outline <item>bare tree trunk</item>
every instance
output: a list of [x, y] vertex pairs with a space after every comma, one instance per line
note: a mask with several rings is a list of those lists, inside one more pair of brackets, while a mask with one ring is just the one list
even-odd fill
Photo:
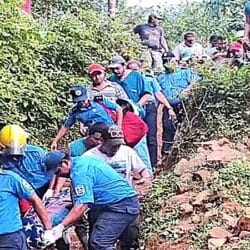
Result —
[[116, 9], [117, 11], [116, 7], [117, 3], [117, 0], [108, 0], [108, 12], [111, 17], [114, 17], [116, 13]]

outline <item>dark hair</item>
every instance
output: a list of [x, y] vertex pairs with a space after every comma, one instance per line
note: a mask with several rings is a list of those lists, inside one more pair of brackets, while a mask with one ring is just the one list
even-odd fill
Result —
[[219, 35], [217, 36], [217, 40], [225, 40], [223, 36]]
[[131, 60], [127, 62], [127, 68], [129, 68], [129, 65], [132, 64], [136, 64], [141, 68], [142, 67], [142, 63], [138, 60]]
[[105, 123], [101, 122], [96, 122], [98, 123], [95, 123], [89, 127], [89, 133], [87, 134], [92, 135], [96, 133], [102, 133], [104, 128], [107, 126]]
[[195, 37], [195, 33], [193, 32], [188, 32], [184, 34], [184, 40], [185, 40], [189, 37]]
[[212, 41], [217, 41], [218, 39], [218, 35], [214, 34], [210, 36], [209, 40], [210, 44]]

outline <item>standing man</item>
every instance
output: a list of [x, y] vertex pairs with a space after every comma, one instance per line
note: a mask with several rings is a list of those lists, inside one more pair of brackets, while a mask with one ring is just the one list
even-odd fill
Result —
[[62, 237], [62, 232], [64, 228], [78, 220], [86, 211], [89, 206], [92, 209], [98, 209], [101, 211], [97, 218], [93, 218], [90, 222], [90, 227], [89, 250], [111, 249], [115, 249], [115, 245], [118, 239], [122, 239], [128, 228], [137, 219], [139, 212], [139, 204], [137, 195], [135, 191], [124, 178], [121, 177], [117, 172], [104, 162], [89, 156], [84, 156], [72, 158], [60, 151], [56, 150], [48, 154], [45, 163], [48, 168], [54, 168], [58, 176], [71, 177], [75, 203], [69, 214], [67, 216], [60, 224], [53, 228], [54, 235], [58, 238]]
[[[121, 86], [122, 86], [128, 96], [138, 107], [139, 115], [144, 119], [145, 113], [144, 107], [150, 99], [151, 95], [150, 89], [147, 85], [142, 75], [136, 71], [130, 70], [126, 68], [126, 62], [124, 58], [120, 56], [115, 56], [111, 58], [111, 63], [108, 67], [113, 71], [113, 75], [108, 79], [111, 81], [116, 82]], [[143, 161], [148, 167], [149, 169], [153, 169], [149, 158], [148, 157], [148, 148], [146, 142], [146, 137], [143, 137], [136, 147], [134, 148]]]
[[3, 153], [0, 157], [0, 162], [4, 169], [11, 170], [18, 174], [28, 182], [35, 190], [38, 196], [42, 198], [44, 194], [47, 190], [52, 176], [50, 173], [45, 171], [43, 165], [42, 160], [46, 153], [41, 147], [33, 145], [27, 144], [27, 134], [20, 126], [16, 125], [5, 125], [0, 132], [0, 143], [4, 148], [2, 149]]
[[187, 32], [184, 36], [184, 41], [178, 45], [177, 45], [173, 51], [174, 56], [177, 61], [181, 61], [186, 54], [188, 53], [193, 60], [197, 61], [201, 60], [203, 56], [207, 56], [206, 55], [202, 46], [202, 45], [196, 42], [196, 34], [193, 32]]
[[109, 100], [114, 102], [118, 99], [127, 99], [128, 97], [124, 90], [123, 89], [120, 85], [114, 82], [111, 82], [106, 79], [106, 74], [105, 69], [102, 65], [98, 64], [93, 64], [89, 66], [88, 70], [88, 74], [92, 81], [92, 84], [88, 90], [90, 98], [91, 97], [100, 96], [100, 95], [104, 96], [109, 99]]
[[164, 36], [164, 32], [161, 26], [160, 25], [160, 21], [163, 19], [159, 16], [154, 14], [151, 14], [148, 19], [148, 24], [138, 25], [134, 28], [134, 33], [139, 35], [141, 40], [142, 44], [145, 48], [141, 56], [141, 59], [145, 65], [146, 66], [152, 68], [153, 70], [157, 70], [158, 69], [163, 70], [162, 57], [163, 53], [168, 51], [168, 48], [167, 43]]
[[[152, 74], [147, 73], [143, 75], [145, 79], [146, 83], [150, 89], [152, 94], [150, 101], [146, 104], [146, 115], [144, 119], [145, 123], [148, 125], [149, 130], [147, 134], [147, 143], [149, 150], [150, 157], [153, 168], [157, 168], [157, 148], [158, 150], [157, 143], [157, 106], [156, 99], [165, 106], [169, 113], [169, 116], [171, 120], [177, 119], [176, 118], [176, 116], [171, 106], [161, 91], [161, 88], [158, 82]], [[137, 72], [142, 73], [142, 66], [140, 62], [135, 60], [131, 60], [133, 61], [128, 62], [127, 66], [129, 69], [137, 71]]]
[[44, 226], [48, 230], [52, 229], [51, 223], [47, 215], [45, 208], [33, 189], [29, 183], [27, 182], [17, 174], [12, 171], [4, 170], [0, 168], [0, 204], [1, 202], [0, 211], [0, 249], [3, 250], [9, 249], [14, 250], [27, 250], [27, 245], [26, 238], [22, 228], [23, 228], [18, 201], [21, 199], [26, 199], [30, 201]]
[[159, 75], [158, 81], [162, 89], [163, 93], [169, 102], [175, 113], [178, 119], [174, 120], [170, 119], [169, 109], [164, 108], [163, 113], [163, 141], [162, 154], [168, 154], [173, 144], [176, 131], [178, 123], [180, 123], [182, 119], [181, 115], [183, 108], [183, 97], [188, 95], [192, 87], [202, 79], [194, 72], [193, 72], [191, 68], [185, 67], [186, 68], [176, 67], [176, 62], [171, 62], [172, 56], [169, 55], [169, 58], [164, 58], [164, 62], [165, 72]]
[[80, 121], [83, 124], [89, 126], [97, 122], [102, 122], [107, 125], [111, 125], [115, 123], [114, 122], [107, 112], [104, 107], [106, 107], [117, 112], [117, 124], [121, 127], [123, 114], [121, 107], [115, 103], [111, 102], [106, 98], [103, 98], [100, 102], [94, 101], [89, 100], [86, 88], [80, 85], [76, 85], [71, 88], [70, 91], [73, 101], [76, 105], [72, 108], [67, 119], [64, 124], [58, 132], [51, 145], [51, 149], [56, 149], [59, 140], [67, 133], [70, 128], [76, 121]]

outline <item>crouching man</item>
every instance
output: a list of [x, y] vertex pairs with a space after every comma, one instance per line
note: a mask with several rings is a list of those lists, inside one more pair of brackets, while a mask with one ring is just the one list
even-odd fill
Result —
[[46, 166], [50, 168], [54, 168], [57, 175], [63, 177], [70, 177], [72, 182], [73, 194], [75, 203], [72, 209], [65, 219], [60, 224], [53, 228], [53, 231], [56, 238], [60, 238], [65, 227], [70, 225], [75, 222], [87, 211], [88, 207], [101, 209], [101, 213], [95, 219], [90, 221], [90, 227], [89, 250], [98, 250], [103, 249], [110, 250], [115, 249], [115, 245], [118, 239], [122, 239], [130, 225], [134, 223], [138, 216], [139, 212], [139, 203], [137, 195], [134, 189], [130, 186], [128, 182], [106, 163], [92, 157], [86, 156], [76, 157], [71, 159], [68, 155], [60, 151], [56, 150], [47, 154], [47, 159], [45, 159]]

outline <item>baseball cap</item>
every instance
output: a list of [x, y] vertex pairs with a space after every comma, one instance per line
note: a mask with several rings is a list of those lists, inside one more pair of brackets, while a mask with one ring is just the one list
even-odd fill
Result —
[[59, 164], [60, 164], [65, 157], [66, 155], [65, 153], [59, 150], [55, 150], [50, 152], [49, 152], [43, 157], [42, 161], [45, 167], [45, 171], [55, 173]]
[[107, 143], [113, 146], [124, 144], [125, 144], [123, 132], [121, 128], [119, 126], [115, 125], [110, 125], [112, 126], [107, 126], [103, 129], [102, 134], [103, 140], [104, 138], [105, 143]]
[[70, 95], [72, 96], [73, 102], [78, 103], [76, 102], [85, 101], [87, 98], [88, 100], [87, 89], [81, 85], [76, 85], [70, 88]]
[[149, 15], [149, 18], [154, 18], [160, 20], [162, 20], [162, 17], [154, 13], [153, 13]]
[[91, 64], [88, 68], [88, 72], [90, 75], [94, 73], [95, 72], [105, 72], [105, 69], [102, 65], [98, 64]]
[[237, 42], [233, 42], [232, 44], [231, 42], [230, 49], [231, 51], [236, 52], [241, 52], [243, 49], [243, 45], [241, 43]]
[[110, 65], [107, 67], [112, 68], [116, 68], [120, 66], [120, 65], [125, 63], [126, 62], [124, 58], [122, 56], [116, 55], [118, 56], [113, 56], [111, 59]]

